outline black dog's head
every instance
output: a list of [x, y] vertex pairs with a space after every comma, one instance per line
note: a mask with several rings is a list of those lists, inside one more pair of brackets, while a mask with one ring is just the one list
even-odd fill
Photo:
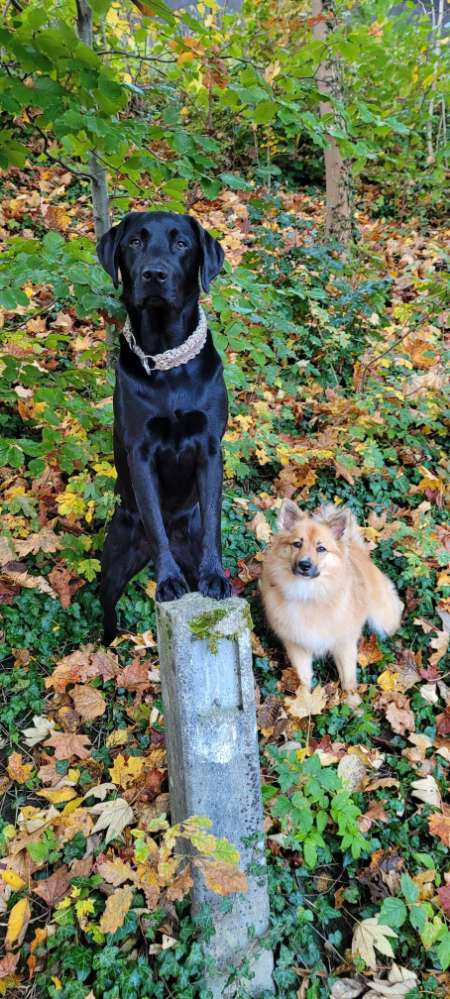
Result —
[[211, 282], [221, 270], [224, 259], [224, 253], [219, 243], [192, 216], [160, 211], [154, 212], [130, 212], [119, 225], [113, 227], [101, 237], [97, 247], [99, 260], [118, 288], [119, 272], [123, 283], [124, 299], [139, 308], [148, 305], [155, 307], [168, 305], [180, 309], [191, 295], [199, 290], [199, 274], [203, 288], [207, 292]]

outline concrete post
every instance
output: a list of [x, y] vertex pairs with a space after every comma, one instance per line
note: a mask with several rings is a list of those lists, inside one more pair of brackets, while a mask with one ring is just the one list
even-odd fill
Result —
[[272, 953], [257, 942], [268, 926], [269, 908], [264, 862], [261, 792], [248, 605], [244, 600], [233, 598], [218, 602], [193, 592], [178, 600], [157, 605], [157, 620], [163, 702], [164, 706], [172, 822], [177, 822], [193, 815], [205, 815], [211, 819], [213, 834], [229, 839], [240, 851], [242, 871], [255, 863], [261, 867], [261, 875], [248, 875], [248, 892], [234, 896], [231, 911], [223, 914], [223, 900], [206, 889], [201, 878], [196, 878], [193, 893], [193, 911], [207, 902], [215, 927], [215, 933], [206, 950], [215, 968], [205, 983], [216, 999], [231, 999], [238, 991], [236, 984], [227, 987], [227, 978], [245, 959], [249, 960], [253, 977], [240, 982], [252, 997], [272, 990]]

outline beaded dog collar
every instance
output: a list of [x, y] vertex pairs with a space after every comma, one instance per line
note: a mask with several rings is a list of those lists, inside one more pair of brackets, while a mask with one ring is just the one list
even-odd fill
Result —
[[167, 370], [185, 364], [200, 353], [205, 344], [207, 336], [207, 322], [205, 314], [201, 306], [199, 306], [199, 321], [196, 328], [190, 336], [179, 346], [154, 355], [146, 355], [136, 341], [129, 318], [127, 318], [123, 331], [124, 336], [130, 348], [140, 360], [145, 371], [149, 376], [153, 370]]

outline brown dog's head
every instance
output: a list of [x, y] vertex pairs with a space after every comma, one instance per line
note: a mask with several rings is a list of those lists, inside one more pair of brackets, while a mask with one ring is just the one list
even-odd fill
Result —
[[284, 568], [298, 578], [307, 581], [321, 577], [325, 580], [340, 570], [348, 537], [356, 525], [351, 511], [347, 508], [338, 508], [331, 505], [321, 508], [313, 517], [301, 511], [293, 501], [285, 500], [280, 510], [278, 521], [278, 532], [273, 541], [272, 546]]

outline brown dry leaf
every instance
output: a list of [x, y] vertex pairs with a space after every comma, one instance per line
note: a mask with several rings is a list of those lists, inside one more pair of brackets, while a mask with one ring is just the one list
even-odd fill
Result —
[[360, 641], [358, 648], [358, 662], [360, 666], [364, 668], [383, 659], [383, 654], [379, 647], [377, 636], [373, 634], [368, 637], [364, 636]]
[[439, 837], [444, 844], [448, 847], [450, 847], [450, 809], [448, 806], [444, 806], [442, 812], [435, 813], [428, 818], [428, 825], [430, 834]]
[[135, 874], [130, 865], [119, 859], [112, 861], [108, 860], [98, 865], [97, 872], [107, 883], [111, 884], [115, 887], [118, 887], [126, 881], [135, 881]]
[[406, 732], [415, 730], [415, 719], [410, 707], [410, 703], [408, 698], [404, 693], [391, 691], [384, 694], [376, 698], [375, 705], [377, 709], [385, 709], [385, 715], [395, 733], [405, 736]]
[[292, 717], [301, 719], [313, 715], [320, 714], [325, 707], [327, 702], [327, 696], [324, 688], [319, 685], [311, 691], [304, 686], [301, 686], [295, 698], [285, 698], [285, 705], [288, 712]]
[[63, 693], [69, 683], [87, 682], [98, 677], [107, 680], [114, 677], [118, 673], [119, 667], [117, 656], [113, 651], [100, 649], [95, 651], [92, 646], [85, 646], [63, 658], [57, 665], [51, 676], [46, 679], [45, 683], [46, 687], [53, 687], [58, 692]]
[[15, 547], [20, 559], [30, 554], [35, 554], [40, 551], [47, 553], [53, 553], [61, 548], [61, 541], [57, 534], [49, 527], [43, 527], [39, 532], [30, 534], [26, 539], [19, 539], [15, 540]]
[[131, 887], [127, 886], [116, 891], [107, 899], [105, 910], [100, 921], [100, 928], [103, 933], [113, 933], [122, 926], [125, 918], [131, 906], [133, 898], [133, 891]]
[[22, 898], [14, 905], [9, 914], [7, 930], [5, 942], [6, 949], [11, 949], [15, 944], [18, 946], [22, 943], [31, 915], [29, 903], [27, 898]]
[[32, 882], [31, 888], [33, 892], [39, 896], [49, 907], [53, 907], [66, 895], [70, 885], [72, 875], [69, 876], [67, 865], [62, 865], [49, 877], [43, 880]]
[[183, 871], [174, 878], [167, 890], [167, 899], [172, 902], [182, 900], [193, 886], [193, 880], [191, 875], [189, 866], [186, 866]]
[[69, 760], [74, 756], [80, 759], [88, 759], [90, 755], [88, 748], [91, 744], [89, 737], [84, 734], [75, 734], [69, 733], [53, 732], [49, 739], [44, 744], [45, 747], [52, 747], [55, 751], [55, 758], [59, 760]]
[[22, 754], [15, 752], [11, 754], [8, 760], [7, 771], [10, 778], [19, 784], [23, 784], [30, 779], [34, 769], [33, 764], [23, 762]]
[[54, 591], [43, 576], [34, 576], [29, 574], [26, 570], [20, 571], [3, 569], [1, 573], [2, 578], [6, 583], [10, 583], [14, 586], [30, 589], [36, 589], [56, 600], [56, 595]]
[[20, 956], [19, 952], [14, 953], [16, 954], [9, 953], [4, 957], [0, 960], [0, 980], [14, 975]]
[[237, 868], [234, 864], [223, 861], [210, 861], [197, 858], [193, 861], [202, 871], [207, 888], [217, 894], [223, 896], [236, 893], [246, 892], [248, 888], [246, 875]]
[[14, 551], [12, 547], [12, 541], [4, 537], [0, 537], [0, 567], [7, 565], [14, 560], [15, 556]]
[[250, 529], [254, 532], [257, 539], [265, 543], [269, 542], [272, 533], [271, 528], [263, 512], [262, 511], [258, 511], [248, 525]]
[[370, 804], [368, 811], [361, 815], [357, 821], [360, 829], [363, 834], [367, 833], [376, 821], [388, 822], [389, 818], [384, 809], [382, 801], [376, 801]]
[[126, 690], [137, 693], [141, 695], [150, 687], [150, 683], [148, 675], [149, 669], [149, 662], [140, 660], [138, 657], [117, 676], [117, 685]]
[[438, 632], [436, 636], [431, 639], [430, 646], [435, 650], [433, 654], [429, 656], [429, 662], [431, 666], [437, 666], [437, 665], [447, 652], [450, 640], [450, 636], [447, 631], [443, 630]]
[[85, 686], [77, 685], [70, 692], [77, 713], [83, 721], [91, 721], [104, 714], [106, 707], [106, 702], [102, 694], [95, 688], [88, 685]]
[[78, 590], [85, 584], [86, 581], [75, 575], [71, 574], [65, 566], [59, 565], [53, 567], [48, 577], [53, 588], [59, 597], [62, 607], [66, 610], [70, 605], [73, 597]]

